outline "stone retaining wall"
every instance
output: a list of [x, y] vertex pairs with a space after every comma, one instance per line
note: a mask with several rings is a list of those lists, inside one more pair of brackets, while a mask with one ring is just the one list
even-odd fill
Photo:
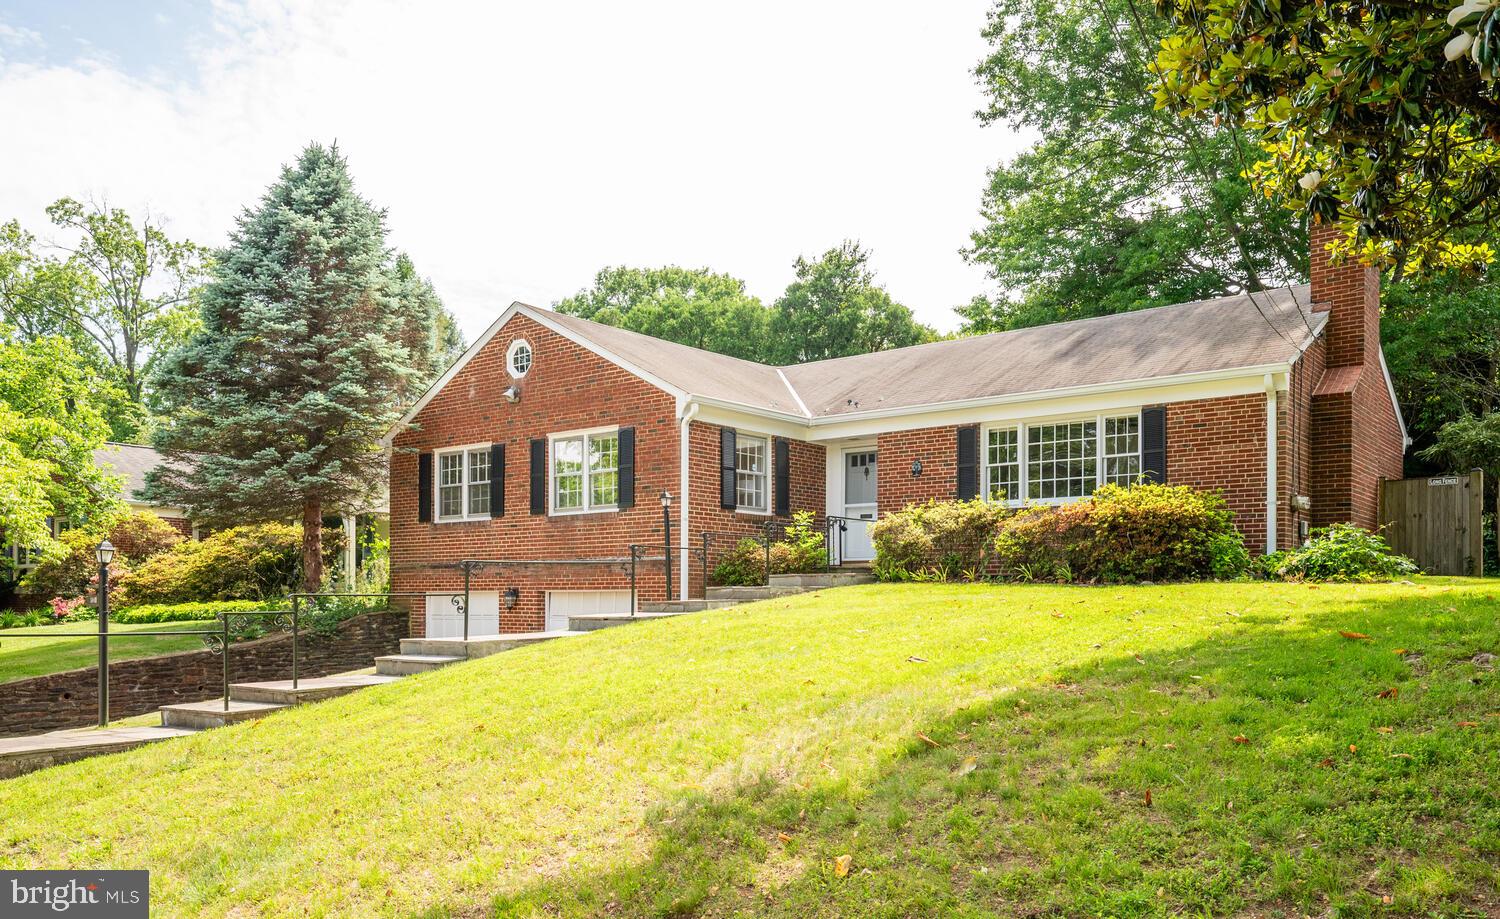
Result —
[[[150, 712], [163, 705], [199, 701], [220, 696], [222, 689], [222, 660], [204, 649], [110, 663], [110, 717], [116, 719]], [[0, 684], [0, 735], [23, 735], [94, 724], [97, 719], [97, 667], [89, 667]], [[402, 611], [359, 615], [339, 624], [336, 635], [326, 637], [304, 631], [299, 637], [299, 676], [313, 677], [370, 667], [375, 656], [398, 652], [400, 639], [408, 636], [408, 615]], [[283, 633], [230, 646], [230, 677], [231, 683], [289, 679], [291, 674], [291, 635]]]

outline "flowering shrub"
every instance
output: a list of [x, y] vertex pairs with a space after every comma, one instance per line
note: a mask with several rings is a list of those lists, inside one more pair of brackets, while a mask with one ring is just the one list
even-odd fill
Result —
[[1413, 561], [1394, 552], [1380, 535], [1349, 524], [1335, 524], [1329, 527], [1313, 530], [1309, 541], [1305, 546], [1282, 553], [1279, 562], [1269, 573], [1288, 580], [1327, 581], [1387, 581], [1415, 574], [1419, 569]]
[[[216, 600], [259, 600], [288, 594], [300, 582], [301, 532], [300, 527], [273, 523], [230, 528], [213, 534], [202, 541], [186, 540], [144, 562], [119, 580], [119, 601], [121, 605], [196, 602]], [[330, 564], [342, 548], [342, 531], [328, 530], [323, 533], [324, 562]]]
[[78, 621], [97, 618], [97, 611], [84, 605], [86, 601], [81, 597], [66, 599], [59, 597], [55, 597], [49, 601], [53, 619], [58, 622], [69, 621]]

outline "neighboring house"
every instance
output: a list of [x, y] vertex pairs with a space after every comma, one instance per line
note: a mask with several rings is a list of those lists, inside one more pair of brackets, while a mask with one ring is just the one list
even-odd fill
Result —
[[[631, 543], [662, 545], [660, 493], [670, 492], [677, 596], [702, 596], [697, 548], [702, 533], [753, 535], [763, 523], [805, 508], [819, 515], [871, 520], [916, 501], [977, 497], [1017, 504], [1077, 501], [1105, 482], [1160, 481], [1222, 491], [1252, 552], [1268, 552], [1303, 540], [1309, 527], [1342, 521], [1376, 525], [1378, 480], [1400, 477], [1407, 438], [1379, 345], [1379, 276], [1359, 265], [1329, 266], [1322, 255], [1328, 230], [1315, 233], [1313, 283], [1250, 296], [1242, 295], [779, 368], [728, 357], [517, 303], [510, 306], [390, 432], [392, 589], [437, 594], [461, 589], [460, 559], [507, 561], [474, 574], [471, 634], [562, 628], [569, 612], [627, 610], [629, 581], [620, 562]], [[414, 610], [413, 634], [449, 635], [456, 628], [448, 596], [434, 596]], [[853, 524], [833, 549], [844, 563], [872, 557], [867, 528]], [[643, 569], [642, 600], [664, 599], [660, 563]]]
[[145, 486], [147, 474], [165, 461], [159, 452], [148, 446], [108, 442], [94, 451], [94, 462], [104, 473], [119, 477], [123, 499], [133, 511], [149, 511], [159, 516], [185, 537], [197, 538], [196, 529], [184, 508], [145, 501], [141, 496]]

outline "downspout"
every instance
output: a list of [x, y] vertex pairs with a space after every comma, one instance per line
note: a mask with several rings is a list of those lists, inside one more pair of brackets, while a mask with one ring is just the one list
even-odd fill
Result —
[[1266, 395], [1266, 442], [1267, 446], [1266, 465], [1267, 474], [1266, 485], [1266, 527], [1265, 550], [1267, 554], [1277, 551], [1278, 470], [1277, 465], [1278, 443], [1278, 400], [1275, 376], [1269, 373], [1265, 375]]
[[695, 402], [688, 402], [679, 406], [679, 435], [680, 447], [679, 470], [680, 511], [679, 532], [681, 543], [679, 600], [688, 600], [691, 568], [689, 555], [690, 457], [690, 423], [701, 407]]

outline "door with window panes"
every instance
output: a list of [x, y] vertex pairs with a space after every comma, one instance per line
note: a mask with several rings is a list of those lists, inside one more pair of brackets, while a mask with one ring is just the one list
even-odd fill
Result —
[[[843, 516], [850, 518], [841, 539], [840, 561], [870, 561], [875, 555], [869, 529], [878, 516], [877, 455], [876, 450], [864, 449], [844, 450], [844, 503]], [[861, 523], [855, 521], [870, 521]]]

